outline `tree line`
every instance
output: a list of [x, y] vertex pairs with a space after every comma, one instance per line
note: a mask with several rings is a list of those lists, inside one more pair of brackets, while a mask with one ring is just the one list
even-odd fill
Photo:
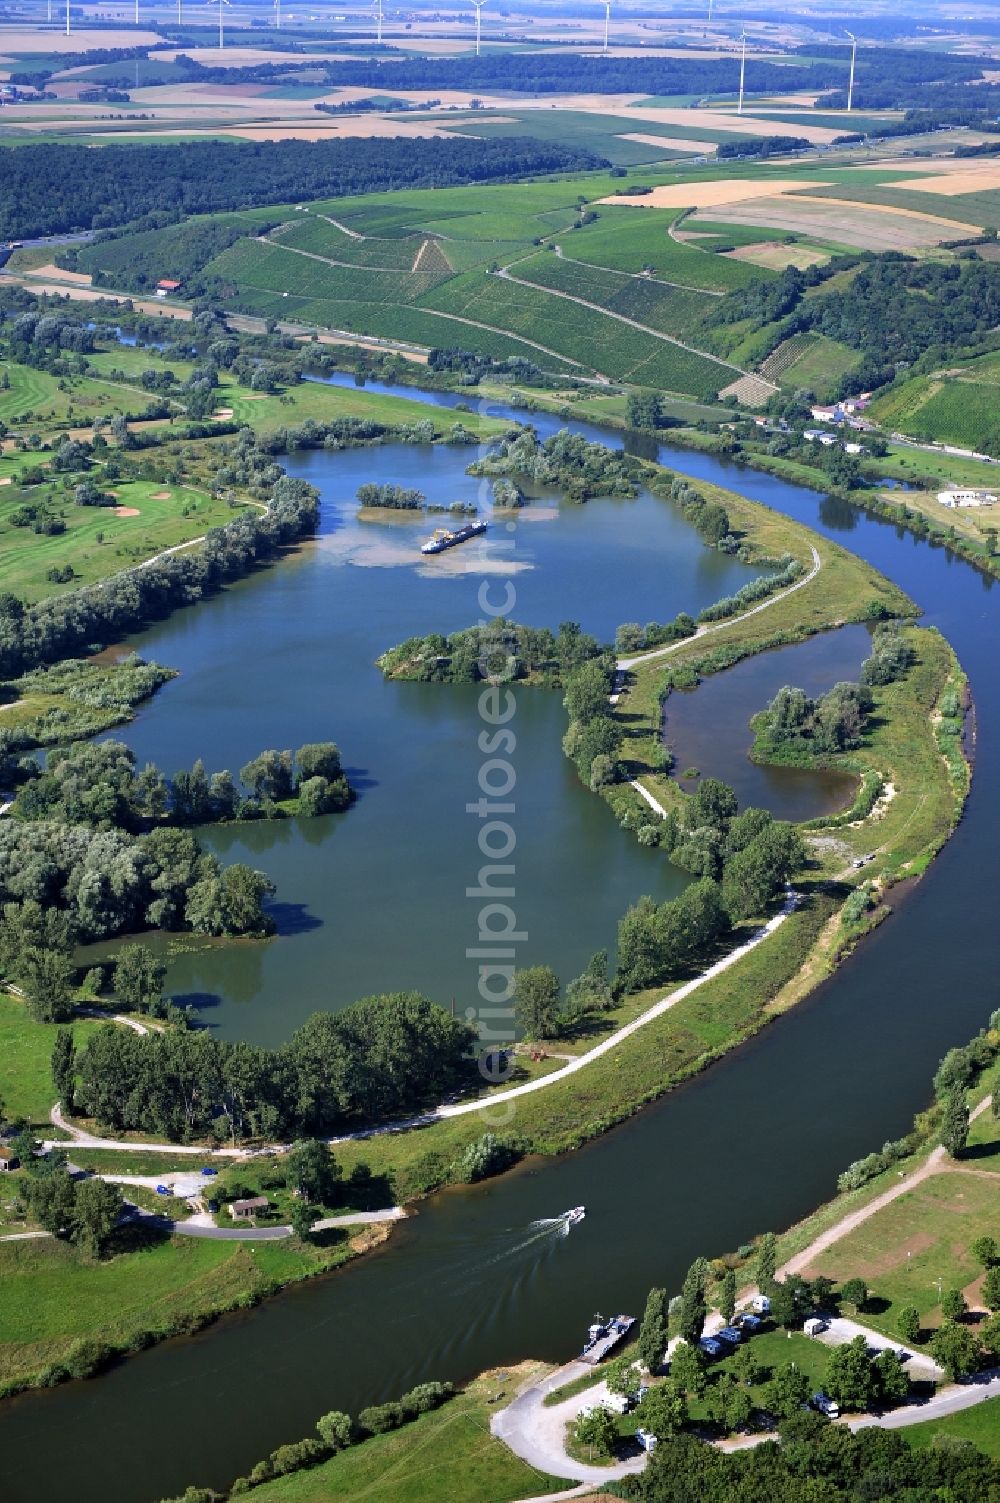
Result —
[[641, 463], [620, 450], [615, 450], [564, 429], [542, 442], [533, 428], [516, 429], [505, 436], [494, 450], [468, 467], [468, 473], [477, 476], [521, 477], [540, 486], [558, 488], [568, 499], [580, 502], [596, 496], [633, 497], [638, 494], [637, 480], [642, 470]]
[[283, 803], [296, 800], [295, 813], [325, 813], [345, 809], [354, 796], [343, 770], [339, 750], [333, 742], [303, 744], [296, 752], [264, 750], [239, 769], [242, 792], [228, 769], [208, 775], [201, 759], [168, 779], [153, 762], [137, 771], [135, 754], [127, 745], [113, 740], [52, 749], [42, 770], [33, 760], [25, 760], [18, 771], [26, 781], [14, 800], [13, 817], [25, 821], [51, 821], [138, 832], [151, 827], [197, 825], [233, 820], [281, 817]]
[[175, 209], [189, 215], [307, 199], [338, 197], [416, 187], [443, 187], [466, 183], [515, 179], [554, 172], [589, 170], [605, 164], [590, 153], [513, 136], [484, 140], [469, 138], [428, 138], [416, 152], [410, 140], [351, 138], [328, 141], [225, 142], [208, 140], [134, 146], [110, 145], [98, 152], [72, 144], [44, 144], [0, 149], [0, 237], [22, 239], [66, 231], [122, 225], [154, 209]]
[[153, 1132], [179, 1142], [207, 1136], [234, 1143], [254, 1137], [269, 1140], [328, 1136], [425, 1108], [473, 1079], [474, 1030], [416, 991], [364, 997], [338, 1013], [316, 1013], [277, 1049], [215, 1039], [205, 1031], [174, 1028], [144, 1035], [109, 1024], [96, 1029], [76, 1052], [72, 1070], [74, 1107], [109, 1130]]

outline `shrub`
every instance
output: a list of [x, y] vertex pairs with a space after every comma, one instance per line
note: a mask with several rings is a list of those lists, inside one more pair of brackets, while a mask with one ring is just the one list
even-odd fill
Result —
[[392, 1401], [379, 1405], [370, 1406], [362, 1410], [358, 1416], [358, 1423], [361, 1429], [370, 1434], [382, 1434], [399, 1427], [404, 1422], [404, 1412], [401, 1403]]
[[522, 1156], [523, 1146], [519, 1140], [486, 1133], [481, 1138], [467, 1146], [457, 1164], [457, 1176], [466, 1183], [472, 1183], [502, 1173], [516, 1162]]

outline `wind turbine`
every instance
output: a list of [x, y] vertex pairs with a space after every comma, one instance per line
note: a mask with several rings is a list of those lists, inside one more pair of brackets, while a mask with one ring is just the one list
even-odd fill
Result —
[[605, 13], [604, 44], [603, 51], [606, 56], [609, 51], [609, 27], [611, 7], [611, 0], [605, 0]]
[[138, 28], [139, 22], [139, 0], [135, 0], [134, 13], [134, 23]]
[[746, 56], [747, 35], [744, 27], [741, 37], [742, 49], [741, 54], [740, 77], [739, 87], [738, 114], [742, 114], [743, 110]]
[[[230, 0], [217, 0], [218, 8], [219, 49], [224, 50], [224, 17], [223, 6], [230, 6]], [[206, 8], [211, 8], [216, 2], [216, 0], [207, 0]]]
[[852, 112], [853, 96], [857, 47], [857, 39], [855, 35], [848, 31], [844, 33], [850, 38], [852, 45], [848, 92], [847, 99], [847, 112]]
[[68, 37], [71, 33], [70, 22], [70, 0], [66, 0], [65, 25], [65, 33]]
[[281, 0], [274, 0], [275, 20], [276, 29], [281, 29]]
[[487, 2], [487, 0], [471, 0], [476, 10], [476, 56], [480, 57], [481, 31], [481, 14], [483, 7]]
[[383, 13], [383, 0], [376, 0], [376, 19], [377, 23], [376, 36], [378, 45], [381, 45], [382, 41]]

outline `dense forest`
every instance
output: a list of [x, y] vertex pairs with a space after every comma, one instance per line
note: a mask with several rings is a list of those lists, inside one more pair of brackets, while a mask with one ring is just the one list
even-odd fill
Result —
[[945, 1498], [954, 1503], [984, 1503], [1000, 1495], [1000, 1463], [968, 1444], [934, 1444], [918, 1449], [910, 1447], [904, 1436], [882, 1428], [863, 1428], [855, 1434], [813, 1412], [801, 1410], [780, 1423], [781, 1443], [767, 1442], [752, 1449], [727, 1454], [692, 1437], [679, 1437], [659, 1446], [641, 1475], [609, 1484], [612, 1495], [642, 1503], [756, 1503], [765, 1498], [771, 1503], [858, 1503], [862, 1500], [891, 1499], [923, 1503]]
[[606, 165], [593, 154], [513, 136], [484, 141], [462, 138], [422, 140], [417, 152], [409, 139], [361, 138], [316, 142], [290, 140], [271, 142], [186, 141], [168, 145], [108, 146], [99, 150], [65, 143], [0, 148], [0, 237], [23, 239], [71, 230], [110, 227], [131, 221], [155, 209], [179, 210], [189, 214], [412, 187], [443, 187], [472, 182], [512, 179], [558, 171], [584, 170]]

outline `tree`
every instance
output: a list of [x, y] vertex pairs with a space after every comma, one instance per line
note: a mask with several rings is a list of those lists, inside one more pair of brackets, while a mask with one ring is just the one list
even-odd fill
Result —
[[649, 1389], [640, 1404], [637, 1413], [641, 1427], [654, 1435], [658, 1441], [665, 1441], [680, 1433], [688, 1419], [688, 1409], [686, 1399], [674, 1381], [669, 1378]]
[[897, 1325], [903, 1340], [912, 1345], [920, 1341], [922, 1328], [920, 1313], [914, 1306], [907, 1306], [900, 1310], [897, 1320]]
[[724, 1320], [728, 1324], [732, 1321], [736, 1307], [737, 1285], [736, 1273], [734, 1268], [727, 1268], [722, 1280], [719, 1301], [719, 1308]]
[[317, 1431], [322, 1441], [331, 1451], [336, 1452], [347, 1448], [352, 1443], [354, 1430], [353, 1421], [349, 1415], [341, 1411], [330, 1411], [319, 1419], [316, 1426]]
[[958, 1088], [950, 1090], [944, 1101], [940, 1133], [942, 1146], [954, 1157], [959, 1156], [967, 1144], [969, 1128], [969, 1113], [964, 1090]]
[[949, 1377], [956, 1381], [968, 1376], [977, 1370], [981, 1353], [980, 1345], [975, 1335], [967, 1326], [947, 1323], [936, 1330], [931, 1339], [930, 1348], [934, 1361], [946, 1371]]
[[680, 1391], [690, 1395], [700, 1396], [704, 1393], [706, 1385], [705, 1358], [701, 1348], [682, 1339], [673, 1345], [670, 1362], [670, 1376]]
[[988, 1269], [1000, 1260], [1000, 1252], [995, 1238], [988, 1235], [982, 1235], [973, 1241], [970, 1247], [972, 1255], [983, 1267]]
[[841, 1289], [841, 1298], [854, 1307], [856, 1313], [863, 1311], [868, 1301], [870, 1291], [862, 1278], [854, 1277], [844, 1282]]
[[18, 971], [26, 996], [26, 1004], [29, 1015], [38, 1022], [64, 1022], [72, 1013], [71, 998], [74, 967], [69, 956], [58, 950], [29, 947], [21, 955]]
[[742, 1429], [747, 1425], [753, 1411], [753, 1403], [744, 1386], [730, 1374], [722, 1373], [708, 1391], [706, 1399], [706, 1407], [709, 1418], [727, 1433]]
[[314, 777], [321, 777], [328, 781], [333, 781], [341, 776], [342, 768], [340, 750], [334, 742], [308, 743], [300, 747], [295, 754], [299, 783]]
[[99, 1257], [104, 1250], [118, 1223], [123, 1207], [123, 1200], [118, 1187], [98, 1178], [87, 1178], [76, 1187], [72, 1224], [72, 1239], [91, 1257]]
[[519, 969], [515, 972], [513, 1002], [515, 1019], [525, 1038], [534, 1040], [553, 1037], [558, 1030], [560, 981], [550, 966], [540, 965]]
[[61, 1105], [66, 1112], [73, 1113], [76, 1074], [75, 1067], [75, 1049], [72, 1032], [67, 1028], [60, 1028], [57, 1033], [51, 1057], [51, 1069], [53, 1082]]
[[992, 1312], [1000, 1312], [1000, 1266], [993, 1265], [987, 1271], [983, 1281], [982, 1296], [988, 1310]]
[[569, 1025], [588, 1012], [606, 1009], [612, 1005], [613, 998], [608, 973], [608, 951], [602, 950], [593, 955], [583, 973], [568, 983], [565, 994], [564, 1019]]
[[652, 1373], [656, 1373], [664, 1359], [668, 1338], [668, 1301], [665, 1289], [653, 1287], [649, 1292], [637, 1342], [637, 1353], [644, 1366]]
[[846, 1344], [836, 1347], [831, 1354], [827, 1368], [826, 1389], [843, 1409], [860, 1411], [869, 1408], [879, 1395], [879, 1385], [872, 1358], [868, 1355], [866, 1339], [862, 1334]]
[[619, 1438], [619, 1428], [614, 1415], [606, 1407], [598, 1406], [579, 1417], [574, 1428], [575, 1438], [578, 1444], [587, 1446], [592, 1457], [595, 1450], [601, 1455], [612, 1455]]
[[117, 954], [113, 975], [113, 989], [117, 997], [128, 1009], [138, 1012], [156, 1012], [162, 1001], [162, 990], [167, 967], [147, 946], [140, 944], [130, 944], [122, 947]]
[[769, 1412], [780, 1418], [785, 1418], [794, 1414], [809, 1397], [810, 1385], [807, 1375], [791, 1363], [778, 1369], [764, 1387], [763, 1394], [764, 1403]]
[[341, 1170], [329, 1148], [317, 1139], [304, 1139], [294, 1144], [286, 1159], [288, 1179], [294, 1188], [300, 1191], [305, 1200], [323, 1206], [333, 1206], [338, 1193]]
[[637, 1394], [641, 1384], [640, 1372], [634, 1360], [628, 1356], [620, 1358], [609, 1366], [606, 1372], [605, 1381], [609, 1392], [632, 1399]]
[[942, 1313], [946, 1321], [953, 1322], [960, 1322], [967, 1313], [967, 1305], [963, 1293], [958, 1289], [952, 1288], [945, 1293], [941, 1302]]
[[758, 1386], [764, 1379], [765, 1369], [754, 1349], [753, 1342], [742, 1344], [736, 1351], [733, 1361], [733, 1370], [741, 1380], [749, 1387]]
[[756, 1276], [759, 1289], [764, 1292], [774, 1283], [777, 1269], [777, 1239], [774, 1233], [768, 1232], [762, 1236], [757, 1250], [756, 1267]]
[[307, 1202], [301, 1199], [293, 1202], [290, 1218], [290, 1222], [295, 1236], [301, 1241], [307, 1242], [310, 1238], [314, 1221], [314, 1214]]
[[876, 1355], [873, 1365], [879, 1400], [883, 1405], [888, 1406], [905, 1402], [909, 1394], [910, 1382], [906, 1370], [893, 1349], [885, 1349]]
[[689, 1345], [696, 1345], [701, 1336], [707, 1312], [705, 1293], [708, 1269], [704, 1258], [698, 1258], [691, 1266], [686, 1274], [681, 1293], [681, 1305], [678, 1320], [678, 1332]]
[[25, 1185], [25, 1195], [31, 1215], [48, 1232], [58, 1235], [72, 1228], [76, 1199], [75, 1186], [63, 1162], [57, 1166], [53, 1166], [46, 1172], [30, 1175]]

